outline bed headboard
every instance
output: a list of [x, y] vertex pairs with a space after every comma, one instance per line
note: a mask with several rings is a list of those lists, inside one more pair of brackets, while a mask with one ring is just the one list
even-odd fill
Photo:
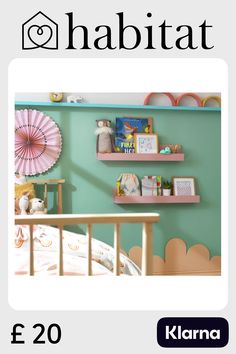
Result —
[[45, 206], [47, 209], [48, 195], [48, 185], [51, 184], [57, 185], [57, 202], [58, 208], [57, 210], [58, 214], [62, 214], [63, 210], [62, 201], [62, 186], [65, 182], [65, 179], [30, 179], [30, 182], [36, 185], [44, 185], [44, 198]]

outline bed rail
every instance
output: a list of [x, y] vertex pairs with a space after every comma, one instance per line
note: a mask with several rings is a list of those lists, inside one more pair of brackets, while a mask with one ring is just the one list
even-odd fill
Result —
[[114, 275], [120, 275], [120, 224], [143, 224], [142, 235], [142, 275], [152, 275], [153, 249], [153, 238], [152, 229], [153, 223], [159, 222], [161, 216], [157, 213], [122, 213], [120, 214], [77, 214], [33, 215], [19, 215], [15, 216], [15, 225], [29, 225], [30, 229], [29, 266], [29, 275], [33, 276], [34, 274], [33, 225], [41, 224], [45, 225], [56, 226], [59, 228], [59, 248], [58, 271], [60, 276], [64, 276], [63, 263], [63, 229], [65, 225], [86, 224], [87, 226], [87, 233], [86, 233], [88, 241], [87, 252], [88, 259], [87, 268], [87, 275], [92, 276], [92, 226], [95, 224], [114, 224], [114, 246], [115, 252], [114, 271]]

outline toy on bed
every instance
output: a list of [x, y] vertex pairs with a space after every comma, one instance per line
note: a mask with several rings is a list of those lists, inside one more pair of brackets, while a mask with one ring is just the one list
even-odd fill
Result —
[[34, 198], [30, 200], [29, 204], [30, 214], [45, 214], [47, 213], [47, 209], [45, 208], [45, 204], [43, 200], [38, 198]]
[[47, 209], [45, 205], [45, 203], [42, 199], [36, 198], [34, 186], [34, 183], [27, 181], [25, 176], [17, 175], [15, 175], [15, 214], [17, 215], [34, 214], [45, 214], [47, 213]]

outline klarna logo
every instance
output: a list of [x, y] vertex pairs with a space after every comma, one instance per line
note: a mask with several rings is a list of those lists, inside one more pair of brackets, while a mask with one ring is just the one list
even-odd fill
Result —
[[[201, 19], [198, 25], [191, 26], [188, 22], [177, 26], [170, 23], [164, 19], [160, 19], [160, 14], [149, 12], [143, 14], [143, 18], [139, 26], [137, 23], [133, 24], [134, 17], [131, 13], [119, 12], [112, 14], [108, 17], [112, 24], [86, 24], [78, 11], [77, 13], [69, 12], [64, 14], [63, 23], [63, 35], [66, 27], [66, 42], [64, 45], [64, 50], [88, 50], [95, 49], [100, 51], [105, 50], [115, 51], [116, 50], [128, 51], [140, 48], [153, 51], [158, 50], [164, 50], [168, 51], [173, 49], [186, 50], [210, 50], [214, 48], [213, 39], [213, 25], [209, 24], [206, 19]], [[59, 49], [59, 27], [57, 21], [41, 11], [39, 11], [28, 19], [22, 24], [22, 49], [27, 50], [40, 49], [55, 50]]]
[[178, 318], [172, 317], [160, 319], [157, 324], [157, 341], [160, 346], [165, 347], [223, 347], [227, 345], [229, 338], [229, 329], [228, 322], [224, 318], [212, 317], [182, 317]]
[[220, 330], [218, 329], [213, 329], [209, 331], [208, 329], [183, 329], [182, 326], [177, 326], [173, 325], [175, 326], [166, 326], [166, 339], [172, 339], [177, 340], [182, 339], [186, 340], [199, 339], [201, 340], [206, 339], [214, 339], [212, 340], [220, 339]]

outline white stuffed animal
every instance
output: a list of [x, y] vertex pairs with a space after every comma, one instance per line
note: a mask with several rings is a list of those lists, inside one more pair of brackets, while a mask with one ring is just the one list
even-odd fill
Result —
[[24, 195], [22, 196], [21, 196], [19, 200], [19, 204], [20, 214], [23, 215], [27, 214], [27, 210], [29, 206], [29, 200], [28, 195]]
[[30, 214], [46, 214], [46, 210], [45, 208], [44, 201], [38, 198], [34, 198], [30, 200]]
[[81, 103], [83, 101], [83, 97], [79, 95], [69, 95], [67, 98], [67, 102], [70, 103]]

